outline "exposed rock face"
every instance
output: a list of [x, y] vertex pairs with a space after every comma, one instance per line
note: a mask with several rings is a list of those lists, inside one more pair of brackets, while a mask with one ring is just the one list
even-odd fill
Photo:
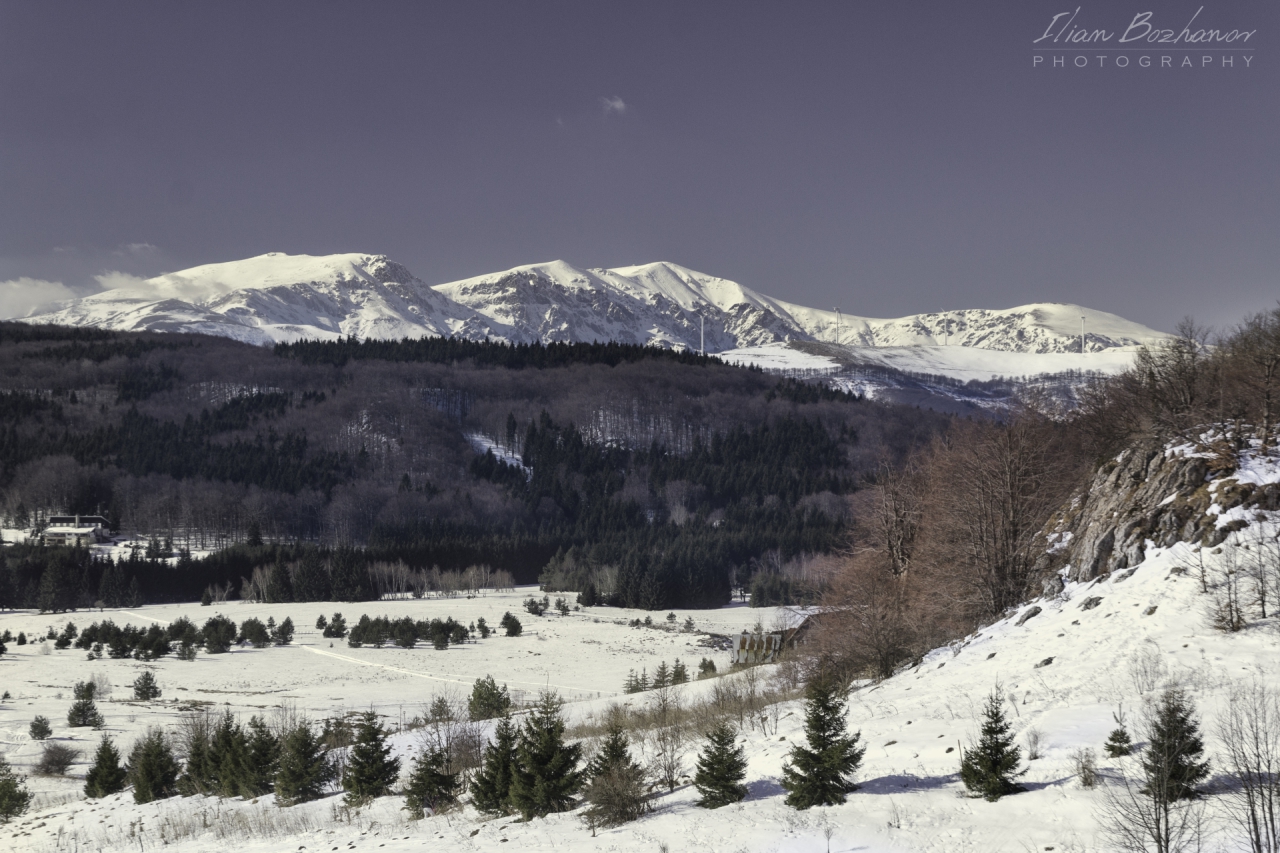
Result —
[[1211, 459], [1209, 454], [1162, 447], [1129, 450], [1097, 471], [1086, 492], [1073, 499], [1046, 529], [1051, 546], [1036, 567], [1047, 573], [1065, 570], [1069, 580], [1085, 581], [1142, 563], [1150, 546], [1168, 547], [1178, 542], [1199, 543], [1212, 547], [1221, 543], [1231, 531], [1244, 526], [1244, 520], [1222, 521], [1222, 514], [1237, 507], [1274, 510], [1280, 507], [1280, 484], [1240, 482], [1220, 458]]

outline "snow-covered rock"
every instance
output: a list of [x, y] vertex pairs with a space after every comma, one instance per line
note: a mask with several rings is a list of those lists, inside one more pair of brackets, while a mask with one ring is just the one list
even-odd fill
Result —
[[1131, 448], [1099, 469], [1087, 489], [1076, 498], [1047, 529], [1048, 546], [1039, 568], [1063, 570], [1071, 580], [1083, 582], [1143, 563], [1151, 549], [1169, 549], [1180, 543], [1215, 548], [1233, 532], [1247, 526], [1257, 512], [1280, 510], [1280, 461], [1253, 446], [1236, 455], [1207, 437], [1198, 446]]

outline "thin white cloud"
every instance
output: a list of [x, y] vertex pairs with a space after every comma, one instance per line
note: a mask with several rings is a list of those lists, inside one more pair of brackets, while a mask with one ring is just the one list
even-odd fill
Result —
[[118, 271], [107, 271], [94, 276], [102, 290], [111, 290], [122, 289], [134, 291], [152, 289], [145, 278]]
[[159, 251], [157, 247], [149, 243], [143, 242], [131, 243], [123, 244], [112, 253], [118, 256], [131, 255], [129, 256], [142, 257], [152, 255]]
[[36, 313], [35, 309], [53, 303], [77, 298], [78, 294], [59, 282], [22, 277], [17, 279], [0, 282], [0, 319], [17, 319]]
[[605, 115], [615, 113], [620, 115], [626, 113], [627, 105], [620, 96], [602, 97], [601, 102]]

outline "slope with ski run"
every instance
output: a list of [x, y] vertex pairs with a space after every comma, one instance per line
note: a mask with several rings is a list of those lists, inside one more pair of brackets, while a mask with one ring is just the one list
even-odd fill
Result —
[[[825, 850], [824, 824], [834, 827], [832, 851], [1053, 851], [1109, 851], [1095, 816], [1101, 793], [1080, 787], [1070, 757], [1077, 748], [1094, 748], [1104, 775], [1117, 773], [1134, 759], [1108, 759], [1101, 749], [1121, 702], [1132, 720], [1151, 688], [1137, 674], [1153, 669], [1183, 682], [1199, 712], [1210, 756], [1220, 752], [1213, 725], [1225, 710], [1233, 683], [1256, 678], [1280, 689], [1275, 618], [1234, 635], [1210, 629], [1191, 547], [1181, 544], [1150, 551], [1141, 566], [1086, 583], [1069, 583], [1060, 595], [1029, 604], [880, 684], [864, 684], [852, 694], [848, 717], [868, 748], [856, 791], [843, 806], [798, 812], [785, 806], [778, 782], [790, 745], [802, 737], [803, 704], [787, 703], [778, 732], [744, 731], [750, 796], [740, 804], [709, 812], [696, 807], [697, 791], [688, 785], [657, 797], [655, 814], [593, 837], [573, 812], [523, 823], [512, 818], [484, 819], [470, 807], [413, 824], [404, 820], [399, 797], [383, 799], [349, 823], [332, 820], [335, 797], [281, 811], [271, 801], [176, 799], [138, 806], [125, 793], [100, 802], [77, 801], [46, 808], [0, 830], [16, 850], [135, 849], [130, 824], [159, 827], [166, 816], [189, 823], [221, 811], [215, 825], [230, 826], [230, 812], [266, 827], [275, 814], [281, 834], [200, 832], [181, 841], [183, 851], [220, 851], [230, 841], [245, 853], [292, 849], [375, 849], [395, 853], [442, 841], [453, 851], [492, 850], [506, 838], [514, 850], [543, 851], [694, 850], [716, 853]], [[201, 656], [194, 665], [166, 659], [156, 666], [167, 696], [207, 696], [239, 713], [264, 712], [287, 697], [314, 714], [371, 703], [384, 713], [417, 708], [438, 687], [414, 670], [430, 670], [464, 685], [487, 672], [526, 690], [546, 683], [564, 690], [615, 691], [624, 670], [674, 658], [696, 659], [687, 636], [626, 627], [615, 622], [638, 614], [601, 608], [567, 617], [525, 618], [528, 637], [498, 638], [454, 651], [330, 648], [307, 629], [316, 612], [334, 605], [243, 605], [220, 608], [234, 618], [292, 615], [301, 628], [297, 647]], [[1, 732], [14, 763], [25, 764], [34, 752], [24, 730], [34, 712], [51, 716], [59, 737], [71, 682], [99, 669], [109, 672], [118, 688], [143, 666], [131, 661], [86, 662], [74, 651], [42, 656], [29, 645], [2, 659], [6, 682], [16, 698], [3, 706]], [[997, 689], [1020, 742], [1033, 729], [1043, 732], [1042, 758], [1025, 763], [1024, 792], [993, 803], [966, 798], [958, 779], [959, 749], [975, 738], [983, 700]], [[343, 605], [349, 617], [359, 611], [471, 617], [515, 608], [519, 593], [476, 599]], [[163, 703], [123, 707], [107, 706], [108, 725], [125, 745], [148, 723], [173, 720], [177, 710]], [[740, 608], [676, 614], [727, 632], [779, 614]], [[94, 616], [149, 620], [209, 614], [208, 608], [173, 606]], [[646, 695], [590, 697], [571, 693], [567, 713], [575, 719], [615, 701], [646, 702]], [[1253, 458], [1234, 477], [1245, 482], [1280, 482], [1280, 464]], [[1222, 550], [1240, 547], [1263, 523], [1272, 534], [1280, 517], [1275, 513], [1228, 538]], [[49, 617], [15, 613], [0, 619], [10, 629], [42, 627]], [[1245, 850], [1224, 821], [1216, 820], [1220, 850]], [[406, 757], [416, 746], [412, 733], [394, 736], [398, 753]], [[682, 688], [689, 697], [705, 694], [711, 683], [703, 680]], [[1220, 801], [1211, 797], [1211, 817], [1222, 818]], [[1210, 568], [1224, 556], [1205, 551]], [[1236, 520], [1240, 513], [1223, 513], [1220, 524]]]

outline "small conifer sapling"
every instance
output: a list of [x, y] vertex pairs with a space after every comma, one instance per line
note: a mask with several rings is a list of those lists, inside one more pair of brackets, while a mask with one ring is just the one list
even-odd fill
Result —
[[444, 750], [434, 749], [421, 752], [415, 760], [405, 792], [406, 798], [405, 810], [409, 812], [410, 819], [419, 820], [426, 816], [426, 812], [429, 808], [433, 814], [456, 802], [461, 787], [456, 773], [447, 773], [448, 759]]
[[694, 784], [703, 797], [697, 804], [705, 808], [718, 808], [746, 798], [747, 790], [744, 784], [747, 765], [743, 748], [736, 743], [736, 735], [729, 723], [722, 723], [707, 733], [707, 743], [697, 759]]
[[992, 802], [1000, 798], [1024, 790], [1013, 780], [1027, 771], [1017, 771], [1022, 756], [1004, 714], [999, 687], [988, 696], [978, 743], [962, 752], [961, 780], [970, 792]]
[[859, 745], [860, 733], [846, 734], [845, 703], [840, 696], [840, 688], [832, 679], [820, 678], [808, 687], [806, 701], [805, 732], [807, 745], [796, 745], [791, 749], [790, 763], [785, 767], [781, 784], [789, 792], [785, 803], [797, 809], [845, 803], [847, 794], [856, 789], [853, 777], [861, 763], [866, 747]]
[[355, 741], [351, 748], [343, 783], [348, 805], [362, 805], [375, 798], [388, 794], [398, 778], [400, 767], [400, 759], [391, 757], [391, 748], [387, 741], [387, 734], [373, 712], [369, 711], [362, 714], [356, 726]]
[[516, 761], [517, 730], [509, 717], [503, 716], [496, 725], [494, 739], [485, 749], [482, 766], [471, 786], [473, 804], [482, 813], [503, 815], [511, 813], [510, 792]]
[[85, 793], [88, 798], [99, 798], [123, 791], [126, 780], [126, 770], [120, 764], [120, 755], [109, 737], [103, 735], [94, 757], [93, 764], [86, 776]]

